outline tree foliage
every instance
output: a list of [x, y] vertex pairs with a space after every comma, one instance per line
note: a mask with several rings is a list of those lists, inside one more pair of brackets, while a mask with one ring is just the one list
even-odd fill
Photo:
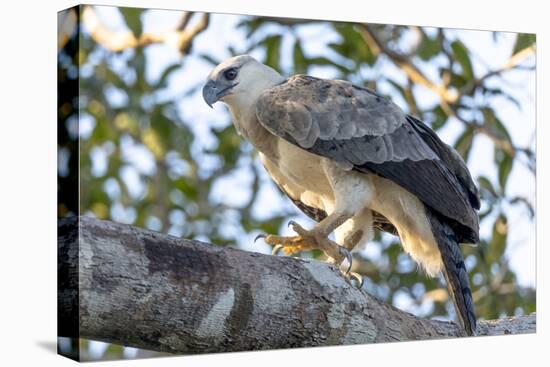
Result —
[[[535, 43], [534, 35], [518, 34], [513, 48], [500, 69], [478, 70], [477, 56], [456, 30], [416, 27], [222, 15], [211, 16], [210, 25], [196, 32], [185, 47], [178, 47], [180, 59], [164, 67], [156, 80], [146, 76], [155, 61], [147, 52], [153, 47], [173, 48], [166, 37], [147, 35], [144, 21], [147, 9], [121, 9], [121, 20], [138, 40], [117, 51], [112, 50], [83, 23], [78, 56], [72, 63], [79, 66], [81, 95], [77, 110], [71, 110], [65, 120], [80, 112], [80, 213], [149, 228], [189, 238], [198, 238], [222, 245], [236, 246], [254, 231], [277, 233], [290, 218], [301, 215], [280, 192], [276, 209], [260, 215], [257, 210], [262, 190], [273, 190], [250, 145], [236, 134], [227, 114], [220, 120], [219, 110], [210, 114], [210, 121], [192, 121], [193, 103], [200, 103], [200, 83], [174, 84], [177, 74], [189, 71], [198, 60], [209, 67], [221, 61], [220, 54], [253, 53], [265, 63], [285, 73], [318, 73], [352, 81], [387, 94], [408, 112], [419, 117], [438, 132], [450, 128], [457, 132], [455, 141], [449, 141], [470, 164], [475, 159], [471, 153], [478, 141], [491, 145], [497, 177], [482, 174], [475, 177], [482, 197], [481, 227], [492, 228], [477, 247], [463, 247], [478, 314], [480, 318], [493, 319], [502, 315], [525, 314], [535, 310], [535, 290], [519, 286], [506, 254], [509, 233], [513, 228], [508, 219], [510, 209], [522, 205], [534, 216], [531, 199], [509, 195], [507, 185], [513, 166], [522, 165], [532, 173], [524, 180], [534, 180], [535, 155], [532, 146], [518, 146], [495, 106], [495, 100], [521, 108], [521, 104], [499, 81], [511, 70], [533, 73], [532, 59]], [[397, 238], [377, 233], [367, 254], [360, 252], [355, 255], [355, 270], [364, 274], [366, 291], [393, 304], [403, 299], [416, 306], [409, 308], [426, 317], [446, 316], [453, 312], [441, 279], [431, 279], [420, 273], [410, 258], [404, 254]], [[233, 30], [244, 35], [241, 45], [225, 40], [209, 47], [221, 48], [216, 52], [195, 52], [195, 45], [201, 42], [201, 32], [208, 33], [216, 23], [231, 17], [238, 17]], [[245, 199], [233, 204], [231, 200], [216, 200], [214, 193], [222, 185], [222, 195], [232, 196], [227, 179], [238, 177]], [[183, 13], [175, 30], [187, 29], [200, 14]], [[314, 33], [323, 45], [312, 50], [305, 37]], [[208, 125], [207, 142], [197, 127], [199, 123]], [[495, 31], [493, 41], [498, 44], [502, 35]]]

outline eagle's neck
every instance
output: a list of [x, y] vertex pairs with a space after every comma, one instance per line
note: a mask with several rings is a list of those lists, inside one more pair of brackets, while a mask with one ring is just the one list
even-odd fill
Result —
[[276, 141], [278, 138], [266, 129], [258, 122], [255, 111], [255, 103], [254, 107], [244, 111], [238, 111], [237, 113], [232, 109], [230, 109], [233, 119], [233, 123], [238, 133], [246, 139], [259, 151], [271, 157], [275, 157], [278, 156], [276, 145]]
[[266, 90], [284, 81], [285, 78], [271, 68], [267, 68], [261, 71], [261, 75], [254, 75], [252, 80], [243, 80], [242, 83], [248, 86], [239, 92], [228, 96], [225, 101], [229, 107], [235, 127], [240, 135], [247, 139], [259, 150], [265, 153], [273, 148], [276, 137], [270, 133], [257, 121], [256, 114], [256, 102], [260, 95]]
[[238, 82], [242, 85], [233, 93], [224, 98], [223, 101], [229, 106], [231, 113], [236, 120], [240, 121], [244, 119], [248, 119], [255, 114], [256, 101], [264, 91], [284, 81], [284, 77], [274, 70], [267, 67], [255, 73], [250, 73]]

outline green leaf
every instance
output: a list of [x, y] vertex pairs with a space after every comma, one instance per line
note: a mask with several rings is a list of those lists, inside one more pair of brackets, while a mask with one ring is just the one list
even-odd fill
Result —
[[427, 61], [436, 56], [441, 52], [441, 47], [439, 42], [437, 38], [433, 38], [425, 36], [422, 41], [417, 51], [418, 55], [422, 60]]
[[199, 192], [198, 181], [187, 178], [181, 178], [176, 180], [172, 182], [172, 185], [183, 193], [187, 199], [193, 202], [197, 202], [199, 198]]
[[280, 70], [280, 53], [282, 37], [281, 35], [272, 35], [264, 39], [261, 43], [265, 45], [266, 49], [266, 59], [265, 63], [276, 70]]
[[[113, 124], [105, 118], [100, 118], [101, 116], [94, 115], [96, 118], [96, 124], [94, 129], [89, 139], [91, 142], [95, 142], [100, 143], [106, 141], [113, 140], [117, 138], [117, 132], [114, 131]], [[89, 113], [93, 114], [88, 110]]]
[[296, 39], [294, 46], [293, 54], [294, 60], [294, 73], [297, 74], [303, 74], [307, 72], [308, 63], [305, 56], [299, 39]]
[[352, 72], [352, 70], [345, 66], [339, 63], [334, 62], [328, 58], [324, 57], [314, 57], [312, 58], [308, 58], [307, 62], [308, 60], [309, 65], [327, 66], [331, 66], [336, 68], [343, 74], [347, 74]]
[[453, 51], [454, 56], [457, 61], [461, 66], [462, 70], [462, 74], [467, 81], [471, 81], [474, 77], [473, 68], [470, 59], [468, 50], [462, 42], [457, 40], [451, 43], [451, 47]]
[[233, 126], [234, 125], [229, 125], [224, 128], [220, 130], [213, 130], [214, 133], [218, 139], [218, 147], [212, 152], [223, 158], [224, 164], [228, 167], [234, 167], [240, 155], [241, 151], [240, 149], [242, 140], [237, 134]]
[[120, 89], [127, 89], [127, 84], [122, 80], [118, 74], [108, 67], [106, 63], [101, 63], [96, 66], [94, 72], [95, 78], [108, 82], [112, 84], [116, 87]]
[[513, 163], [514, 159], [508, 154], [504, 153], [502, 158], [498, 164], [498, 174], [499, 182], [502, 192], [504, 193], [508, 179], [510, 173], [513, 167]]
[[503, 124], [501, 120], [497, 117], [493, 109], [487, 107], [482, 109], [481, 111], [483, 115], [485, 124], [493, 134], [502, 139], [509, 140], [507, 141], [511, 142], [511, 138], [509, 132]]
[[210, 55], [204, 54], [199, 54], [198, 57], [209, 63], [213, 66], [219, 65], [218, 64], [222, 61], [215, 58]]
[[431, 126], [433, 130], [437, 130], [443, 127], [448, 120], [448, 116], [439, 104], [430, 112], [434, 116], [432, 121]]
[[185, 127], [180, 127], [176, 128], [173, 122], [169, 119], [162, 113], [162, 109], [157, 105], [151, 114], [151, 126], [156, 132], [161, 140], [163, 145], [167, 147], [172, 146], [171, 142], [176, 140], [177, 135], [183, 132]]
[[519, 33], [516, 38], [516, 41], [513, 50], [512, 55], [513, 55], [528, 47], [529, 47], [536, 42], [536, 34]]
[[461, 75], [451, 72], [451, 74], [450, 85], [459, 89], [460, 89], [466, 85], [468, 83], [467, 82], [463, 75]]
[[489, 247], [488, 259], [490, 263], [499, 261], [503, 255], [505, 251], [507, 239], [508, 231], [507, 218], [502, 212], [497, 218], [493, 226], [492, 237]]
[[242, 21], [237, 24], [237, 28], [244, 28], [246, 32], [246, 37], [249, 38], [265, 23], [262, 19], [263, 18], [255, 17], [250, 17], [248, 18], [244, 18]]
[[510, 199], [510, 204], [516, 204], [523, 203], [527, 210], [528, 210], [530, 219], [534, 219], [535, 213], [535, 211], [532, 205], [529, 201], [529, 200], [523, 197], [515, 196], [511, 201]]
[[182, 64], [178, 62], [175, 63], [169, 66], [164, 70], [154, 88], [159, 89], [157, 88], [162, 88], [166, 87], [167, 80], [170, 75], [175, 71], [181, 68]]
[[[490, 214], [491, 214], [494, 208], [493, 202], [489, 200], [488, 203], [487, 207], [484, 211], [480, 211], [479, 213], [479, 217], [480, 221], [482, 221]], [[482, 194], [482, 199], [486, 199], [485, 198]]]
[[143, 9], [135, 8], [129, 8], [123, 7], [125, 8], [119, 8], [125, 21], [127, 26], [132, 32], [136, 38], [140, 37], [142, 32], [141, 14], [143, 11]]
[[478, 183], [479, 187], [486, 190], [490, 193], [496, 198], [498, 196], [497, 193], [492, 184], [488, 178], [484, 176], [479, 176], [478, 179]]
[[461, 155], [466, 162], [468, 161], [468, 157], [471, 150], [474, 137], [474, 129], [471, 127], [467, 127], [464, 131], [460, 137], [456, 140], [454, 147]]
[[343, 39], [338, 43], [329, 44], [329, 46], [344, 57], [352, 60], [358, 65], [365, 62], [372, 66], [376, 62], [377, 58], [372, 52], [369, 46], [365, 42], [360, 34], [356, 29], [354, 24], [348, 23], [339, 23], [334, 25], [336, 31]]
[[311, 57], [313, 58], [309, 58], [308, 61], [311, 64], [315, 64], [321, 66], [334, 66], [335, 64], [334, 62], [326, 57]]

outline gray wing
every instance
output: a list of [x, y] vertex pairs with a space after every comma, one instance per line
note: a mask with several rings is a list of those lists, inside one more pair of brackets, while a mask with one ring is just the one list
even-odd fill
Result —
[[423, 203], [449, 219], [461, 241], [474, 243], [478, 242], [479, 219], [474, 209], [480, 208], [477, 192], [466, 167], [460, 156], [444, 143], [423, 123], [407, 115], [394, 103], [370, 90], [356, 86], [348, 82], [325, 80], [302, 75], [297, 75], [263, 93], [257, 101], [256, 114], [259, 122], [272, 133], [312, 153], [332, 159], [347, 168], [366, 173], [374, 173], [393, 181], [417, 196]]
[[464, 161], [458, 152], [453, 148], [441, 141], [434, 131], [421, 121], [411, 116], [408, 116], [409, 122], [414, 125], [418, 132], [422, 135], [423, 139], [438, 155], [444, 162], [451, 171], [456, 176], [460, 183], [467, 191], [471, 205], [476, 209], [480, 209], [480, 199], [478, 190], [472, 179], [471, 175]]

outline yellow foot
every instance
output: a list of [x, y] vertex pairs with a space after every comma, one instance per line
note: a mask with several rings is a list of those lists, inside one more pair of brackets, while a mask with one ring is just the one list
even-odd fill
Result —
[[297, 252], [318, 249], [322, 250], [327, 256], [331, 258], [333, 263], [338, 266], [346, 259], [348, 260], [348, 267], [344, 274], [348, 274], [351, 268], [352, 262], [352, 256], [350, 251], [346, 248], [339, 245], [314, 229], [310, 231], [306, 230], [294, 221], [290, 221], [288, 225], [299, 235], [295, 236], [280, 236], [260, 234], [256, 237], [254, 241], [263, 238], [265, 242], [273, 247], [272, 254], [276, 255], [279, 251], [287, 255], [291, 255]]

